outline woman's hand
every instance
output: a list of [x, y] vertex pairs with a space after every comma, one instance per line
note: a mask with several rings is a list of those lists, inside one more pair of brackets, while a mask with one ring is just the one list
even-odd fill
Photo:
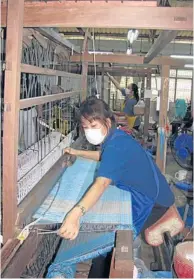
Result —
[[79, 212], [78, 213], [73, 209], [67, 216], [64, 221], [58, 233], [59, 235], [60, 236], [66, 239], [73, 240], [76, 238], [79, 232], [80, 224], [80, 218], [81, 216], [80, 211], [78, 208]]
[[67, 154], [77, 156], [77, 150], [69, 147], [64, 149], [64, 154]]
[[78, 152], [78, 151], [72, 148], [69, 147], [64, 149], [64, 154], [65, 154], [67, 155], [65, 159], [67, 159], [63, 162], [62, 167], [63, 167], [65, 168], [70, 166], [74, 163], [75, 159], [75, 157], [74, 158], [74, 160], [72, 160], [73, 157], [71, 156], [76, 156], [77, 156]]

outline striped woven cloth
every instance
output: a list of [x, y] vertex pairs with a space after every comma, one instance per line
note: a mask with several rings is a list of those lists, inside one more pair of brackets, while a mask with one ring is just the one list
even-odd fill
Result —
[[[78, 158], [73, 165], [65, 170], [62, 176], [39, 209], [37, 211], [34, 216], [35, 219], [45, 216], [38, 223], [62, 223], [66, 215], [81, 198], [91, 185], [95, 178], [96, 171], [98, 167], [98, 163], [94, 162], [94, 161]], [[82, 217], [80, 230], [85, 232], [90, 231], [110, 231], [118, 229], [133, 229], [132, 223], [131, 197], [130, 192], [121, 190], [114, 186], [110, 185], [95, 206], [83, 217]]]
[[[73, 241], [63, 240], [56, 256], [49, 268], [46, 277], [49, 278], [75, 278], [76, 267], [77, 263], [87, 261], [111, 251], [114, 246], [115, 236], [115, 231], [119, 229], [133, 229], [132, 222], [131, 197], [129, 192], [121, 190], [114, 186], [110, 185], [95, 206], [82, 218], [81, 223], [80, 232], [77, 238]], [[96, 162], [89, 160], [78, 158], [73, 165], [65, 170], [62, 176], [34, 216], [35, 219], [42, 217], [38, 223], [52, 224], [50, 223], [62, 223], [66, 215], [73, 206], [78, 202], [94, 181], [98, 165]]]

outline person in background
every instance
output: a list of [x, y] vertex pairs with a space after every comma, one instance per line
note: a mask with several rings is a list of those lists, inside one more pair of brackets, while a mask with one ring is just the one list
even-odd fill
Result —
[[76, 238], [79, 232], [80, 224], [80, 219], [90, 208], [94, 206], [109, 185], [112, 184], [124, 191], [131, 192], [133, 224], [137, 235], [143, 230], [150, 226], [160, 219], [174, 202], [174, 196], [165, 178], [150, 156], [146, 152], [139, 143], [125, 132], [116, 128], [115, 118], [109, 107], [103, 100], [90, 97], [81, 104], [80, 111], [80, 122], [85, 134], [87, 141], [93, 145], [101, 145], [101, 151], [95, 151], [77, 150], [70, 148], [66, 148], [64, 152], [71, 155], [78, 156], [96, 161], [100, 161], [100, 165], [97, 171], [96, 177], [93, 183], [87, 192], [83, 196], [79, 202], [67, 215], [59, 231], [59, 236], [72, 240]]
[[137, 130], [138, 130], [141, 123], [139, 117], [134, 115], [134, 106], [138, 103], [139, 99], [138, 91], [138, 87], [136, 84], [132, 83], [127, 86], [127, 88], [122, 88], [118, 82], [108, 73], [107, 74], [108, 76], [111, 80], [118, 90], [120, 90], [123, 96], [125, 96], [124, 106], [123, 109], [123, 113], [114, 113], [118, 116], [125, 116], [127, 120], [129, 129], [133, 128]]

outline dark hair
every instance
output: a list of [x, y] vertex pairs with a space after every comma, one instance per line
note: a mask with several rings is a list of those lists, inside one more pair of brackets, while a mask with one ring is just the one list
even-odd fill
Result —
[[91, 122], [94, 120], [99, 120], [102, 124], [103, 125], [107, 127], [106, 120], [109, 118], [113, 127], [115, 124], [115, 119], [113, 113], [107, 103], [106, 103], [101, 99], [97, 99], [96, 97], [92, 96], [90, 97], [89, 97], [84, 101], [82, 103], [80, 107], [80, 121], [82, 116], [90, 122]]
[[138, 90], [138, 86], [134, 83], [132, 83], [131, 86], [132, 86], [132, 90], [134, 95], [134, 97], [137, 101], [138, 103], [139, 99]]

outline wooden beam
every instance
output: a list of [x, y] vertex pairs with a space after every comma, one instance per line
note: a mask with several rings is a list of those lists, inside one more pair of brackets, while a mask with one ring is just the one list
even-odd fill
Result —
[[21, 64], [21, 72], [28, 73], [43, 75], [57, 76], [66, 77], [75, 77], [73, 78], [79, 77], [80, 79], [80, 75], [78, 75], [67, 72], [56, 70], [51, 69], [47, 68], [39, 67], [27, 64]]
[[37, 248], [37, 246], [41, 241], [41, 239], [45, 236], [41, 235], [42, 236], [37, 237], [37, 234], [30, 234], [28, 238], [20, 247], [15, 255], [11, 261], [11, 262], [3, 273], [2, 276], [2, 278], [20, 278], [25, 269], [27, 264], [29, 263]]
[[80, 53], [80, 48], [71, 43], [70, 41], [62, 37], [59, 33], [54, 30], [50, 28], [36, 28], [37, 31], [44, 36], [50, 40], [64, 47], [74, 51], [74, 52], [79, 53]]
[[2, 274], [13, 258], [16, 252], [20, 247], [21, 245], [20, 241], [15, 238], [13, 239], [9, 239], [3, 246], [1, 250], [1, 277], [2, 279]]
[[[147, 137], [148, 135], [149, 122], [150, 108], [150, 98], [146, 98], [144, 99], [145, 101], [145, 105], [144, 120], [144, 137]], [[151, 74], [150, 74], [148, 75], [147, 76], [147, 85], [146, 83], [147, 90], [151, 90]]]
[[83, 87], [82, 101], [84, 101], [87, 97], [87, 79], [88, 67], [88, 63], [89, 62], [85, 61], [85, 55], [87, 54], [88, 50], [88, 28], [85, 33], [84, 42], [83, 40], [82, 55], [82, 89]]
[[133, 278], [134, 261], [133, 258], [133, 234], [131, 230], [126, 230], [124, 231], [117, 231], [116, 234], [116, 243], [115, 248], [113, 251], [112, 259], [111, 263], [110, 272], [109, 278]]
[[145, 56], [144, 61], [144, 63], [149, 63], [155, 57], [160, 54], [160, 53], [171, 41], [175, 39], [178, 33], [178, 31], [168, 31], [164, 30], [166, 31], [162, 31], [157, 39], [152, 46], [148, 52]]
[[142, 77], [141, 91], [140, 98], [144, 98], [145, 82], [145, 76]]
[[40, 206], [47, 196], [60, 177], [64, 171], [62, 167], [63, 161], [64, 163], [64, 158], [60, 158], [57, 162], [46, 174], [30, 192], [19, 205], [18, 208], [18, 222], [17, 226], [19, 230], [20, 229], [26, 224], [31, 222], [32, 218], [33, 215]]
[[[136, 3], [128, 1], [122, 3], [121, 1], [111, 1], [107, 2], [93, 1], [92, 3], [88, 1], [79, 1], [75, 2], [71, 1], [61, 1], [63, 2], [52, 1], [46, 2], [31, 2], [33, 3], [25, 2], [24, 27], [87, 27], [102, 28], [125, 28], [144, 29], [175, 30], [193, 30], [193, 11], [192, 7], [188, 8], [182, 7], [156, 7], [157, 3], [155, 1], [155, 7], [143, 6], [144, 1], [136, 1]], [[6, 4], [1, 6], [2, 22], [2, 26], [6, 26]]]
[[20, 99], [19, 104], [20, 109], [22, 109], [34, 106], [43, 104], [54, 101], [59, 100], [61, 100], [70, 97], [74, 96], [81, 93], [83, 90], [80, 89], [79, 91], [75, 91], [65, 92], [49, 95], [47, 95], [39, 97], [30, 98], [24, 99]]
[[[103, 71], [106, 73], [107, 72], [114, 76], [132, 76], [142, 77], [149, 73], [153, 74], [157, 74], [157, 70], [155, 69], [147, 68], [149, 69], [140, 69], [142, 68], [136, 69], [130, 69], [123, 67], [101, 67], [97, 66], [96, 69], [97, 76], [98, 75], [102, 75]], [[81, 68], [81, 66], [79, 65], [71, 65], [71, 73], [80, 74]], [[88, 65], [88, 75], [94, 75], [95, 71], [94, 66], [92, 65]], [[104, 64], [103, 62], [102, 64]]]
[[[109, 77], [108, 82], [108, 104], [110, 107], [111, 103], [110, 105], [111, 95], [111, 81]], [[114, 95], [113, 94], [113, 96], [114, 96]]]
[[[169, 85], [169, 81], [170, 67], [166, 65], [167, 66], [162, 66], [162, 77], [161, 75], [162, 81], [160, 97], [160, 102], [159, 121], [159, 129], [164, 129], [165, 132], [167, 121], [167, 113], [168, 103]], [[167, 143], [166, 136], [164, 142], [164, 143], [161, 147], [160, 144], [161, 144], [160, 139], [160, 134], [158, 133], [157, 151], [156, 158], [156, 162], [162, 173], [165, 173], [166, 161]]]
[[[144, 57], [142, 56], [131, 55], [131, 56], [124, 54], [116, 54], [106, 55], [96, 54], [95, 59], [96, 57], [96, 63], [109, 63], [126, 64], [130, 64], [143, 65], [144, 63]], [[155, 58], [149, 63], [144, 66], [148, 68], [148, 65], [171, 65], [172, 67], [183, 68], [184, 66], [188, 61], [184, 59], [176, 59], [169, 57], [165, 56], [161, 56]], [[85, 57], [86, 61], [90, 63], [94, 63], [94, 59], [92, 54], [86, 54]], [[81, 60], [80, 56], [78, 55], [74, 55], [70, 57], [71, 62], [80, 62]]]
[[[25, 278], [29, 276], [36, 278], [43, 278], [43, 274], [45, 274], [46, 268], [52, 259], [57, 248], [60, 243], [61, 238], [55, 234], [56, 235], [38, 235], [32, 232], [25, 241], [18, 249], [10, 263], [6, 268], [2, 274], [1, 278], [21, 278], [21, 277]], [[44, 228], [48, 230], [52, 230], [54, 226], [44, 226]], [[41, 265], [40, 263], [41, 260]]]
[[3, 242], [5, 243], [8, 239], [13, 237], [17, 213], [17, 168], [18, 146], [19, 115], [20, 78], [21, 74], [20, 68], [22, 46], [23, 24], [24, 0], [9, 0], [7, 5], [7, 25], [6, 48], [6, 65], [5, 76], [4, 99], [4, 125], [3, 132], [4, 130], [3, 139]]

